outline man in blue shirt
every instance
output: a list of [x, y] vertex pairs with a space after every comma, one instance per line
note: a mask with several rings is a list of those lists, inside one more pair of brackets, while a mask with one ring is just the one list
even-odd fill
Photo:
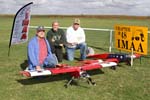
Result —
[[31, 70], [42, 71], [43, 68], [48, 67], [55, 67], [58, 62], [57, 61], [51, 52], [51, 49], [49, 44], [45, 37], [45, 30], [43, 26], [38, 26], [36, 34], [36, 36], [32, 38], [29, 42], [28, 47], [28, 65], [29, 63], [28, 69]]

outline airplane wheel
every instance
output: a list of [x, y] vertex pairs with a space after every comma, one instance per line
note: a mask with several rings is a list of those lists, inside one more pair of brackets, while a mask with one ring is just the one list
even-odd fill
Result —
[[63, 86], [66, 88], [68, 88], [68, 86], [66, 85]]
[[116, 66], [112, 66], [111, 69], [116, 70]]
[[94, 86], [96, 86], [96, 83], [94, 82], [91, 84]]

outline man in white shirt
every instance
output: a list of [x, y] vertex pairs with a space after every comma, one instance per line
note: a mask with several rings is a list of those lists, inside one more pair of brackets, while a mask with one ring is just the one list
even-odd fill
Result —
[[85, 34], [84, 30], [80, 27], [80, 21], [79, 19], [75, 19], [72, 26], [69, 27], [66, 32], [66, 37], [67, 43], [66, 47], [67, 55], [68, 60], [70, 61], [74, 60], [74, 53], [76, 49], [80, 49], [80, 60], [82, 60], [86, 59], [86, 49], [87, 47], [85, 41]]

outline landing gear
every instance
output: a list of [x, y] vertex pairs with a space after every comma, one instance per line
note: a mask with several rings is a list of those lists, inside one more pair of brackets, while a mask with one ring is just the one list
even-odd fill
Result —
[[74, 81], [75, 77], [73, 75], [72, 77], [68, 82], [68, 83], [64, 85], [67, 89], [69, 85], [71, 85], [72, 81]]
[[113, 66], [109, 68], [113, 69], [111, 70], [116, 70], [116, 66]]
[[76, 72], [72, 73], [72, 78], [67, 82], [68, 83], [64, 85], [66, 88], [71, 85], [72, 81], [75, 81], [75, 79], [80, 79], [78, 78], [86, 79], [89, 85], [97, 86], [96, 85], [96, 84], [92, 79], [89, 74], [85, 71], [80, 71], [82, 72]]

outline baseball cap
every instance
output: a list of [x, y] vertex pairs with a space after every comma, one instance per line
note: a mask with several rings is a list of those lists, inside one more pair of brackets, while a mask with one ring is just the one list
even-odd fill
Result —
[[45, 31], [44, 26], [38, 26], [36, 30], [39, 31]]
[[74, 24], [80, 24], [80, 20], [81, 19], [77, 18], [74, 20]]

